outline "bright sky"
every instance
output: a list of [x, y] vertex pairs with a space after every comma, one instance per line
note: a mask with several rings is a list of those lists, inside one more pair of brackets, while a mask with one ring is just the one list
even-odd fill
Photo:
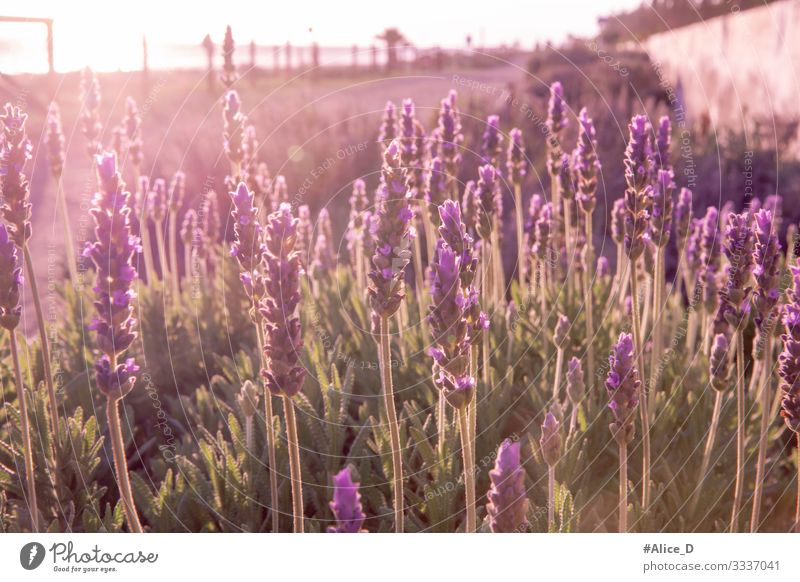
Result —
[[[161, 43], [198, 44], [207, 32], [220, 42], [226, 24], [232, 25], [235, 39], [241, 44], [282, 45], [289, 41], [296, 45], [348, 46], [373, 44], [374, 35], [387, 27], [396, 26], [414, 44], [421, 46], [463, 47], [466, 35], [471, 35], [475, 44], [495, 45], [519, 42], [529, 47], [538, 41], [559, 41], [571, 34], [579, 36], [593, 34], [597, 29], [597, 17], [637, 6], [642, 0], [495, 0], [485, 1], [406, 0], [391, 3], [353, 0], [206, 1], [130, 0], [121, 3], [104, 0], [30, 0], [8, 4], [0, 9], [0, 15], [54, 17], [55, 57], [57, 70], [69, 70], [89, 65], [98, 70], [137, 68], [141, 65], [141, 37], [145, 32], [153, 53]], [[45, 68], [45, 51], [29, 54], [31, 48], [44, 47], [44, 27], [0, 23], [0, 69]]]

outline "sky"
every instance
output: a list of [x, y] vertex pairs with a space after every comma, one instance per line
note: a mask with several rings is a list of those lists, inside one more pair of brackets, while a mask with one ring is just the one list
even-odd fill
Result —
[[[153, 53], [165, 43], [197, 45], [208, 32], [215, 41], [220, 41], [226, 25], [230, 24], [239, 44], [283, 45], [288, 41], [295, 45], [345, 46], [373, 44], [375, 35], [387, 27], [396, 27], [414, 44], [421, 47], [462, 47], [468, 34], [476, 45], [494, 46], [518, 42], [526, 47], [542, 41], [559, 42], [570, 35], [585, 36], [597, 31], [597, 17], [638, 6], [642, 0], [478, 0], [405, 0], [391, 3], [359, 0], [321, 0], [260, 1], [232, 0], [201, 2], [154, 0], [130, 0], [126, 2], [106, 0], [30, 0], [0, 7], [0, 16], [50, 17], [55, 20], [54, 29], [56, 69], [62, 71], [91, 66], [97, 70], [135, 69], [141, 65], [142, 34], [146, 34]], [[0, 71], [46, 69], [43, 26], [0, 23]]]

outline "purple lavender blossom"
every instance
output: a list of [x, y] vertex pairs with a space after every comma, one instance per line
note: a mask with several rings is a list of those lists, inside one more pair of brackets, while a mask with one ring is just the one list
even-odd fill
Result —
[[180, 232], [181, 239], [185, 247], [191, 247], [198, 227], [197, 214], [193, 209], [189, 209], [184, 216]]
[[541, 430], [540, 446], [545, 463], [552, 468], [557, 464], [561, 456], [562, 441], [560, 433], [561, 424], [552, 412], [548, 412], [542, 425]]
[[300, 280], [302, 269], [299, 253], [295, 249], [298, 220], [292, 216], [291, 206], [285, 203], [267, 218], [264, 241], [265, 245], [264, 295], [261, 301], [259, 310], [263, 319], [265, 365], [261, 372], [267, 387], [272, 394], [293, 397], [301, 391], [305, 375], [305, 368], [299, 363], [303, 345], [300, 321], [296, 313], [300, 297]]
[[609, 406], [614, 414], [614, 421], [609, 427], [615, 439], [619, 442], [631, 443], [634, 435], [634, 411], [638, 405], [640, 388], [639, 373], [635, 366], [635, 358], [633, 338], [630, 334], [621, 332], [617, 344], [613, 346], [609, 361], [609, 369], [606, 382], [606, 386], [610, 401]]
[[99, 191], [95, 194], [90, 212], [95, 222], [95, 242], [87, 244], [84, 255], [92, 259], [97, 269], [95, 292], [97, 299], [94, 304], [98, 315], [89, 328], [97, 332], [97, 344], [103, 355], [95, 365], [97, 386], [107, 397], [114, 399], [124, 397], [133, 387], [137, 367], [131, 358], [120, 364], [119, 359], [135, 340], [137, 321], [134, 316], [133, 302], [136, 296], [132, 285], [138, 274], [133, 264], [135, 254], [140, 250], [138, 238], [131, 231], [129, 200], [130, 196], [117, 170], [116, 156], [112, 153], [105, 153], [96, 157], [98, 173]]
[[352, 193], [349, 200], [350, 206], [350, 212], [347, 232], [346, 236], [348, 252], [352, 264], [355, 266], [356, 257], [356, 248], [358, 244], [363, 244], [364, 230], [364, 222], [363, 213], [366, 211], [368, 204], [365, 181], [358, 179], [354, 181]]
[[725, 288], [720, 292], [721, 299], [732, 308], [726, 315], [730, 324], [738, 327], [743, 319], [745, 314], [742, 308], [749, 296], [751, 288], [747, 286], [749, 282], [753, 265], [753, 251], [754, 239], [750, 227], [750, 221], [747, 213], [736, 214], [731, 213], [728, 218], [728, 222], [723, 240], [722, 249], [728, 260], [725, 271], [727, 276], [727, 282]]
[[[761, 209], [755, 214], [754, 227], [754, 245], [753, 260], [754, 264], [753, 273], [756, 283], [752, 301], [755, 312], [754, 320], [759, 334], [763, 333], [766, 322], [770, 320], [774, 313], [780, 294], [780, 265], [781, 245], [773, 229], [772, 213], [768, 210]], [[757, 349], [761, 342], [755, 342]], [[756, 353], [760, 355], [758, 348]]]
[[[234, 90], [229, 90], [224, 97], [223, 120], [224, 124], [223, 135], [223, 147], [227, 157], [232, 164], [237, 165], [241, 164], [244, 158], [244, 152], [242, 146], [242, 140], [243, 132], [246, 122], [246, 118], [241, 110], [241, 102], [238, 93]], [[239, 179], [239, 176], [232, 176], [233, 179]]]
[[551, 176], [557, 176], [560, 169], [562, 149], [559, 142], [561, 133], [568, 123], [565, 113], [566, 107], [563, 98], [563, 89], [560, 82], [554, 82], [550, 87], [550, 98], [548, 104], [548, 113], [546, 121], [547, 137], [547, 141], [549, 156], [549, 163], [548, 168]]
[[644, 236], [647, 231], [650, 221], [650, 211], [653, 201], [653, 190], [651, 186], [645, 185], [642, 190], [626, 189], [624, 196], [625, 217], [624, 222], [624, 247], [631, 261], [638, 259], [642, 254], [645, 248]]
[[625, 202], [623, 198], [620, 198], [614, 201], [611, 214], [611, 231], [613, 240], [618, 244], [623, 244], [625, 235], [624, 233], [625, 225]]
[[580, 130], [578, 145], [575, 158], [576, 171], [578, 176], [578, 189], [577, 200], [582, 210], [586, 213], [592, 213], [596, 204], [595, 196], [598, 182], [598, 176], [601, 170], [601, 166], [597, 154], [597, 146], [596, 131], [592, 120], [588, 115], [586, 108], [584, 106], [579, 115]]
[[384, 151], [397, 136], [397, 130], [396, 107], [391, 101], [387, 101], [384, 110], [378, 141], [381, 146]]
[[686, 188], [681, 188], [675, 208], [674, 216], [676, 240], [676, 244], [679, 251], [683, 251], [685, 247], [690, 230], [692, 219], [692, 191]]
[[434, 225], [438, 227], [439, 221], [439, 216], [438, 207], [446, 201], [450, 193], [453, 189], [454, 177], [450, 176], [446, 173], [444, 163], [439, 156], [433, 158], [427, 172], [427, 182], [425, 190], [425, 198], [428, 205], [430, 218]]
[[368, 290], [370, 305], [374, 315], [372, 324], [376, 323], [375, 318], [389, 318], [397, 311], [404, 296], [404, 271], [410, 260], [410, 242], [409, 227], [413, 214], [409, 206], [410, 194], [406, 185], [406, 176], [399, 164], [399, 146], [396, 140], [385, 150], [383, 163], [380, 202], [374, 234], [376, 248], [372, 260], [373, 268], [369, 275], [371, 283]]
[[15, 243], [11, 240], [6, 226], [0, 223], [0, 326], [12, 332], [18, 326], [21, 317], [20, 290], [22, 283], [22, 271]]
[[721, 333], [715, 335], [709, 358], [709, 372], [711, 387], [718, 391], [724, 391], [730, 387], [731, 373], [729, 350], [729, 343], [725, 334]]
[[651, 238], [656, 246], [661, 247], [666, 247], [670, 238], [673, 215], [673, 194], [675, 187], [671, 172], [664, 170], [658, 170], [654, 191], [653, 205], [651, 219]]
[[127, 156], [126, 161], [136, 168], [140, 167], [143, 161], [143, 145], [141, 135], [141, 118], [135, 100], [129, 96], [126, 100], [126, 114], [123, 123], [124, 133], [126, 142]]
[[510, 138], [507, 153], [507, 159], [506, 164], [508, 181], [513, 186], [520, 186], [526, 175], [526, 164], [525, 149], [522, 131], [516, 127], [511, 130], [509, 136]]
[[572, 162], [569, 155], [565, 154], [562, 154], [559, 166], [558, 177], [561, 195], [566, 200], [570, 200], [575, 197], [577, 185], [576, 176], [572, 168]]
[[502, 136], [499, 129], [499, 116], [495, 115], [490, 115], [487, 119], [486, 128], [483, 134], [481, 150], [481, 156], [482, 164], [488, 164], [497, 168], [500, 157], [502, 154]]
[[[297, 210], [298, 214], [297, 237], [296, 236], [295, 249], [299, 253], [302, 265], [307, 265], [310, 261], [312, 249], [313, 225], [312, 227], [311, 216], [309, 206], [304, 204], [299, 206]], [[366, 212], [364, 218], [365, 224], [364, 228], [368, 231], [368, 227], [366, 221]]]
[[782, 335], [783, 349], [778, 359], [778, 373], [781, 381], [780, 385], [781, 395], [781, 414], [787, 427], [795, 433], [800, 433], [800, 267], [793, 265], [789, 267], [792, 277], [792, 286], [787, 290], [788, 302], [784, 305], [783, 321], [786, 332]]
[[662, 171], [666, 171], [670, 174], [670, 178], [674, 177], [670, 160], [671, 134], [671, 126], [669, 116], [662, 116], [659, 121], [655, 143], [653, 148], [653, 159], [656, 172]]
[[456, 107], [456, 92], [451, 90], [450, 97], [442, 99], [438, 122], [438, 141], [436, 145], [436, 154], [442, 158], [446, 174], [454, 177], [458, 175], [461, 159], [460, 149], [463, 139], [459, 117]]
[[479, 179], [476, 188], [476, 198], [479, 205], [479, 209], [477, 225], [477, 233], [483, 240], [489, 240], [495, 221], [502, 216], [502, 194], [498, 179], [498, 173], [494, 166], [487, 164], [479, 167]]
[[57, 183], [60, 179], [62, 174], [65, 159], [64, 148], [64, 138], [61, 121], [59, 107], [55, 102], [51, 102], [48, 108], [46, 124], [45, 144], [47, 151], [51, 174]]
[[543, 206], [538, 220], [535, 227], [535, 239], [531, 249], [532, 254], [542, 263], [548, 259], [548, 249], [550, 242], [552, 211], [552, 203], [548, 202]]
[[3, 217], [8, 224], [11, 238], [19, 248], [23, 248], [32, 235], [30, 192], [30, 184], [24, 171], [27, 162], [31, 157], [31, 143], [27, 136], [25, 125], [28, 117], [22, 110], [7, 103], [4, 114], [0, 116], [2, 124], [2, 133], [0, 133], [0, 170], [2, 199], [0, 205]]
[[167, 205], [167, 199], [166, 184], [164, 180], [159, 178], [153, 182], [153, 190], [149, 193], [148, 200], [148, 211], [150, 216], [156, 224], [162, 223], [166, 215]]
[[520, 462], [520, 443], [505, 439], [498, 449], [495, 467], [489, 474], [491, 486], [487, 494], [488, 501], [487, 506], [490, 528], [493, 533], [507, 533], [522, 532], [528, 526], [527, 515], [529, 502], [526, 496], [525, 481], [525, 474]]
[[250, 296], [254, 303], [259, 301], [261, 295], [260, 276], [260, 270], [262, 266], [265, 247], [261, 240], [262, 228], [257, 219], [258, 212], [254, 204], [254, 194], [249, 190], [244, 182], [240, 182], [235, 192], [230, 192], [233, 204], [232, 217], [234, 224], [234, 241], [231, 246], [231, 256], [236, 258], [240, 266], [242, 279], [249, 282], [244, 286], [248, 292], [254, 294]]
[[400, 159], [401, 167], [407, 170], [407, 184], [410, 190], [415, 190], [423, 184], [417, 183], [416, 179], [422, 169], [422, 155], [424, 152], [418, 148], [417, 133], [419, 130], [418, 124], [415, 118], [415, 110], [413, 101], [410, 99], [404, 99], [400, 122], [400, 135], [398, 139], [400, 147]]
[[585, 395], [585, 386], [581, 362], [577, 357], [573, 357], [568, 361], [567, 374], [567, 380], [566, 391], [569, 399], [573, 406], [577, 406], [583, 399]]
[[361, 496], [358, 490], [359, 483], [353, 482], [349, 467], [345, 467], [333, 477], [334, 490], [333, 499], [330, 503], [330, 507], [335, 517], [337, 525], [327, 527], [328, 533], [361, 533], [365, 531], [362, 527], [365, 516], [362, 509]]
[[568, 338], [569, 331], [571, 326], [569, 319], [563, 314], [559, 313], [557, 318], [557, 322], [554, 329], [553, 339], [556, 346], [562, 350]]
[[101, 147], [100, 138], [102, 131], [102, 126], [99, 116], [99, 110], [101, 98], [100, 93], [100, 87], [96, 77], [89, 67], [83, 69], [80, 88], [80, 97], [81, 105], [80, 120], [81, 130], [87, 140], [87, 151], [90, 157], [96, 155], [99, 151]]
[[625, 175], [628, 189], [637, 192], [641, 191], [648, 182], [653, 164], [652, 153], [648, 136], [651, 130], [644, 115], [635, 115], [629, 123], [629, 140], [625, 152]]
[[478, 218], [480, 215], [480, 202], [478, 198], [478, 194], [476, 185], [474, 181], [470, 180], [465, 184], [461, 207], [464, 222], [469, 233], [477, 236]]

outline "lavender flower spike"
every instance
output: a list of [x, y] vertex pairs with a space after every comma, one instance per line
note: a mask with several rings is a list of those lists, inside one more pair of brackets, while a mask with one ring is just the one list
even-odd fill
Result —
[[28, 117], [22, 110], [7, 103], [4, 114], [0, 116], [2, 123], [2, 133], [0, 133], [0, 174], [2, 181], [0, 208], [4, 219], [8, 224], [11, 237], [21, 249], [30, 238], [32, 233], [31, 221], [30, 184], [24, 172], [25, 166], [31, 157], [31, 143], [27, 136], [25, 125]]
[[783, 350], [778, 359], [778, 373], [781, 380], [780, 387], [782, 397], [781, 402], [781, 414], [787, 427], [794, 432], [800, 434], [800, 266], [789, 266], [792, 277], [792, 284], [787, 291], [788, 301], [784, 306], [783, 323], [786, 331], [782, 336]]
[[483, 137], [481, 152], [482, 163], [491, 165], [497, 168], [499, 159], [502, 154], [502, 136], [499, 129], [499, 116], [495, 115], [490, 115], [487, 119], [486, 128], [484, 132]]
[[722, 249], [729, 262], [726, 268], [728, 279], [725, 289], [721, 293], [722, 298], [734, 309], [728, 315], [731, 324], [738, 327], [739, 321], [745, 314], [741, 312], [742, 305], [749, 295], [751, 289], [747, 287], [753, 266], [753, 246], [754, 242], [747, 213], [737, 214], [731, 213], [728, 218]]
[[61, 177], [65, 160], [64, 147], [64, 138], [61, 121], [59, 108], [56, 102], [51, 102], [48, 109], [45, 142], [52, 176], [57, 182]]
[[725, 334], [720, 333], [715, 336], [712, 347], [709, 359], [709, 371], [711, 387], [718, 391], [722, 391], [726, 390], [730, 387], [731, 373], [729, 350], [729, 343]]
[[7, 330], [12, 331], [18, 326], [21, 317], [20, 292], [22, 281], [21, 268], [16, 246], [10, 238], [6, 225], [0, 224], [0, 326]]
[[656, 246], [664, 248], [668, 243], [670, 238], [673, 215], [673, 192], [675, 188], [671, 173], [666, 170], [658, 170], [654, 192], [653, 207], [651, 221], [651, 238]]
[[361, 496], [358, 490], [358, 483], [353, 482], [349, 467], [345, 467], [333, 477], [334, 488], [333, 501], [330, 502], [330, 507], [336, 519], [337, 525], [327, 527], [328, 533], [361, 533], [366, 531], [362, 527], [365, 516], [362, 509]]
[[[765, 324], [773, 314], [780, 295], [780, 262], [781, 246], [773, 227], [772, 212], [763, 209], [756, 212], [754, 224], [754, 249], [753, 258], [755, 265], [753, 269], [753, 274], [756, 281], [756, 286], [752, 300], [755, 313], [755, 322], [759, 334], [763, 333]], [[756, 347], [762, 342], [755, 342]]]
[[606, 384], [607, 391], [610, 398], [609, 408], [613, 411], [614, 421], [609, 427], [615, 439], [620, 443], [630, 443], [634, 435], [634, 411], [639, 402], [639, 392], [641, 384], [635, 362], [633, 338], [630, 334], [621, 333], [617, 343], [613, 348], [609, 360], [609, 369]]
[[[245, 287], [252, 299], [257, 303], [260, 298], [260, 293], [254, 293], [254, 284], [260, 279], [259, 272], [261, 268], [265, 249], [262, 240], [262, 228], [257, 219], [258, 212], [254, 204], [254, 195], [244, 182], [240, 182], [235, 192], [230, 192], [233, 204], [232, 216], [234, 223], [234, 241], [231, 246], [230, 255], [238, 260], [242, 272], [241, 276], [246, 283]], [[249, 286], [246, 281], [250, 282]]]
[[388, 146], [397, 136], [397, 130], [396, 107], [391, 101], [387, 101], [384, 110], [380, 132], [378, 139], [379, 143], [382, 144], [384, 151]]
[[494, 469], [489, 474], [491, 486], [487, 494], [487, 511], [489, 518], [490, 528], [493, 533], [507, 533], [522, 532], [527, 526], [528, 499], [526, 498], [525, 475], [520, 463], [520, 442], [507, 439], [502, 442], [499, 448]]
[[265, 228], [264, 247], [265, 272], [264, 277], [264, 296], [261, 301], [260, 307], [265, 335], [264, 351], [266, 364], [262, 372], [267, 387], [274, 395], [284, 395], [291, 398], [301, 391], [305, 375], [305, 368], [299, 363], [303, 345], [300, 321], [296, 313], [300, 297], [300, 280], [302, 270], [299, 253], [295, 249], [298, 220], [292, 216], [290, 204], [283, 203], [277, 211], [269, 215]]
[[573, 406], [577, 406], [583, 399], [585, 395], [585, 386], [582, 367], [580, 360], [576, 357], [572, 357], [568, 363], [567, 376], [567, 387], [566, 389], [569, 399]]
[[596, 132], [593, 121], [588, 115], [586, 108], [584, 106], [579, 115], [580, 128], [578, 145], [576, 153], [575, 162], [578, 179], [578, 186], [577, 201], [584, 213], [592, 213], [596, 203], [595, 197], [601, 165], [597, 155], [597, 145]]
[[399, 166], [399, 144], [394, 140], [385, 151], [382, 172], [381, 194], [376, 227], [374, 233], [376, 247], [372, 260], [373, 268], [369, 275], [371, 283], [368, 292], [370, 304], [375, 316], [382, 318], [389, 318], [397, 311], [404, 296], [404, 271], [410, 260], [410, 248], [409, 227], [413, 214], [409, 206], [409, 194], [406, 184], [405, 173]]
[[626, 182], [629, 189], [637, 191], [642, 190], [648, 181], [653, 164], [652, 153], [648, 137], [649, 133], [649, 127], [646, 117], [642, 115], [635, 115], [629, 123], [629, 140], [626, 148], [624, 161]]
[[509, 134], [510, 138], [508, 147], [506, 167], [507, 169], [508, 181], [514, 186], [520, 185], [526, 176], [526, 164], [525, 149], [522, 131], [518, 128], [513, 128]]
[[557, 464], [561, 456], [562, 441], [560, 433], [561, 424], [552, 412], [548, 412], [541, 429], [540, 445], [544, 461], [548, 466], [553, 467]]
[[683, 250], [685, 246], [690, 232], [692, 217], [692, 191], [686, 188], [681, 188], [675, 208], [674, 216], [676, 240], [676, 244], [679, 251]]

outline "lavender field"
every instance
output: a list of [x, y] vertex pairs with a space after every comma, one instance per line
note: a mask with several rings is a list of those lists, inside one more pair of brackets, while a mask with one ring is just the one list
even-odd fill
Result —
[[646, 55], [618, 50], [610, 63], [594, 41], [554, 50], [504, 50], [435, 67], [426, 62], [390, 72], [300, 69], [278, 76], [234, 62], [231, 29], [214, 72], [94, 73], [14, 76], [3, 88], [0, 143], [0, 399], [0, 532], [493, 532], [800, 532], [800, 312], [800, 266], [797, 261], [797, 166], [783, 142], [710, 129], [710, 118], [687, 115], [673, 88], [659, 79]]

